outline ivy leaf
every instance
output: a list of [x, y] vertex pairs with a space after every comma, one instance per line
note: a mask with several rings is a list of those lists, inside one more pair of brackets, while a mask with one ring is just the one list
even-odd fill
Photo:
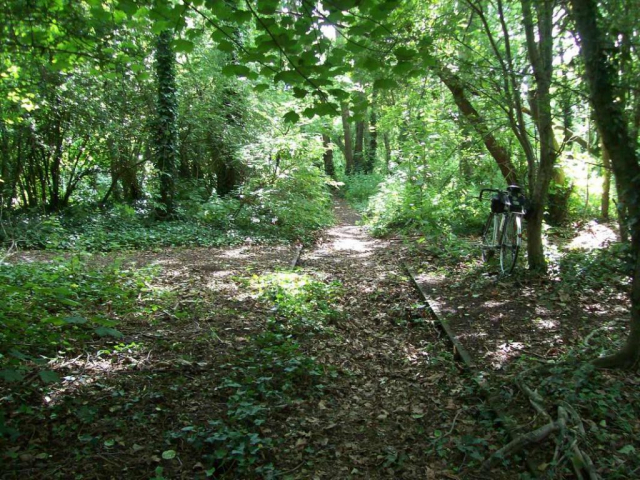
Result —
[[56, 372], [48, 370], [45, 370], [38, 373], [40, 377], [44, 383], [56, 383], [60, 381], [60, 377], [59, 376]]
[[0, 371], [0, 379], [1, 379], [8, 383], [20, 381], [24, 378], [21, 372], [17, 370], [13, 369], [4, 369]]
[[87, 323], [87, 319], [83, 317], [79, 316], [72, 316], [70, 317], [65, 317], [62, 319], [65, 323], [70, 324], [76, 324], [78, 325]]
[[294, 111], [290, 111], [284, 115], [284, 121], [287, 123], [295, 124], [296, 123], [300, 120], [300, 116]]
[[95, 329], [95, 333], [99, 336], [101, 337], [110, 336], [116, 338], [121, 338], [124, 336], [122, 333], [115, 329], [107, 327], [99, 327]]
[[166, 460], [171, 460], [175, 458], [177, 454], [175, 450], [167, 450], [162, 453], [162, 458]]

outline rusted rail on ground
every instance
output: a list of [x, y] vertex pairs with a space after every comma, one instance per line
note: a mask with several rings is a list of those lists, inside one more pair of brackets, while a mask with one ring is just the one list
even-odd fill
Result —
[[[417, 274], [408, 264], [403, 262], [403, 265], [410, 277], [412, 282], [424, 300], [433, 317], [436, 319], [439, 326], [445, 333], [453, 346], [455, 357], [462, 361], [463, 365], [479, 388], [481, 392], [486, 399], [488, 405], [494, 411], [499, 422], [503, 425], [509, 436], [513, 440], [518, 437], [518, 428], [515, 422], [498, 403], [498, 401], [492, 394], [487, 381], [481, 372], [478, 371], [472, 357], [468, 351], [460, 341], [437, 304], [432, 297], [433, 293], [427, 290], [426, 286], [420, 283]], [[533, 477], [537, 478], [539, 471], [537, 467], [531, 459], [527, 457], [525, 462]]]

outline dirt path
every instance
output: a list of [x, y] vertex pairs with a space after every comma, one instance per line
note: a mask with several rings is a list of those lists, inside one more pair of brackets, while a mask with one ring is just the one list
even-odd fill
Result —
[[168, 250], [158, 253], [142, 253], [124, 258], [124, 265], [153, 266], [157, 272], [146, 281], [135, 309], [118, 320], [124, 339], [104, 339], [70, 350], [50, 364], [64, 380], [54, 385], [27, 384], [9, 400], [9, 423], [20, 431], [12, 446], [1, 445], [6, 465], [2, 478], [187, 478], [382, 479], [455, 478], [486, 453], [486, 445], [493, 441], [493, 420], [477, 400], [469, 381], [459, 374], [448, 345], [430, 319], [401, 266], [402, 253], [396, 242], [372, 239], [357, 223], [358, 215], [339, 199], [335, 210], [338, 221], [313, 248], [304, 248], [296, 271], [288, 268], [297, 248], [253, 246], [223, 249]]
[[434, 466], [434, 453], [427, 440], [447, 416], [451, 390], [458, 387], [456, 381], [441, 381], [452, 367], [446, 349], [429, 321], [424, 318], [419, 299], [402, 270], [396, 245], [371, 238], [362, 227], [356, 226], [357, 214], [343, 202], [337, 201], [336, 208], [338, 225], [328, 230], [323, 241], [310, 251], [303, 251], [300, 264], [303, 272], [331, 281], [339, 281], [343, 287], [342, 300], [344, 319], [335, 327], [339, 335], [316, 344], [314, 353], [326, 362], [340, 367], [345, 375], [337, 380], [328, 398], [323, 401], [325, 408], [315, 410], [318, 421], [313, 437], [327, 435], [327, 445], [317, 451], [315, 462], [320, 466], [312, 472], [320, 478], [392, 478], [423, 478]]

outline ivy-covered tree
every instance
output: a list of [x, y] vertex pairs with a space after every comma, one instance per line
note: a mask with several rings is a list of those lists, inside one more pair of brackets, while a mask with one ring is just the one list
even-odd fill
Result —
[[161, 206], [158, 212], [160, 216], [170, 216], [174, 213], [175, 205], [175, 179], [177, 171], [177, 157], [178, 159], [176, 76], [175, 67], [175, 54], [171, 44], [173, 37], [171, 30], [165, 30], [158, 35], [156, 47], [155, 63], [157, 86], [157, 97], [154, 146], [154, 161], [159, 173], [160, 192], [160, 202]]

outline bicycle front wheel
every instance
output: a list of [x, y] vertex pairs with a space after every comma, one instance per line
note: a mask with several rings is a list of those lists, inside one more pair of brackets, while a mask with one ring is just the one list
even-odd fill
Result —
[[483, 229], [481, 250], [482, 252], [482, 258], [483, 262], [488, 262], [493, 257], [498, 244], [499, 217], [495, 213], [490, 213]]
[[501, 269], [503, 274], [508, 274], [512, 272], [516, 265], [522, 238], [521, 216], [512, 214], [508, 216], [502, 232], [502, 236], [500, 244], [500, 259]]

